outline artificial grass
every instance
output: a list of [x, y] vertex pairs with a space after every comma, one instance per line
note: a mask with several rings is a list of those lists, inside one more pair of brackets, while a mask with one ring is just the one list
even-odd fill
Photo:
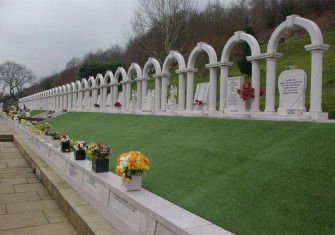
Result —
[[30, 112], [30, 116], [32, 117], [40, 114], [47, 111], [48, 110], [33, 110]]
[[142, 176], [144, 188], [236, 234], [314, 234], [335, 233], [335, 154], [335, 124], [318, 123], [230, 120], [202, 118], [146, 116], [94, 113], [67, 113], [48, 120], [56, 130], [78, 140], [92, 141], [112, 146], [111, 169], [115, 167], [115, 160], [118, 154], [132, 150], [139, 150], [151, 159], [151, 169]]

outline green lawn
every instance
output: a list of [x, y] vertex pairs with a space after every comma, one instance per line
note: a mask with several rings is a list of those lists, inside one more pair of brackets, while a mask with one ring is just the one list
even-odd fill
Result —
[[115, 167], [115, 159], [119, 153], [135, 150], [141, 151], [151, 159], [151, 170], [145, 173], [143, 179], [144, 188], [234, 233], [241, 234], [314, 234], [335, 233], [335, 124], [262, 121], [232, 120], [201, 118], [171, 117], [86, 113], [67, 113], [49, 120], [59, 132], [78, 140], [94, 141], [99, 143], [111, 145], [113, 150], [111, 169]]
[[32, 117], [40, 114], [47, 111], [48, 110], [33, 110], [30, 112], [30, 116]]

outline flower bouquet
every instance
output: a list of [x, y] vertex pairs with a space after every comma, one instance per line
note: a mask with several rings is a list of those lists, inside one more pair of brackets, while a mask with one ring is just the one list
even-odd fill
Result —
[[197, 99], [197, 100], [194, 101], [194, 108], [195, 110], [199, 110], [201, 106], [203, 103], [203, 101]]
[[82, 141], [72, 141], [71, 139], [71, 148], [74, 152], [75, 160], [85, 160], [86, 156], [86, 152], [88, 148], [88, 144], [86, 142]]
[[92, 170], [97, 173], [102, 172], [108, 172], [109, 170], [109, 160], [108, 156], [112, 153], [112, 151], [111, 147], [102, 145], [100, 144], [93, 143], [88, 146], [87, 152], [92, 155], [93, 159], [92, 160]]
[[138, 151], [130, 151], [132, 152], [122, 154], [118, 156], [117, 161], [118, 164], [115, 170], [117, 174], [121, 175], [122, 180], [122, 184], [126, 189], [128, 191], [133, 191], [140, 190], [142, 181], [141, 179], [141, 175], [145, 170], [149, 170], [149, 162], [150, 162], [148, 158], [146, 158], [144, 154]]
[[71, 152], [70, 145], [70, 141], [69, 136], [67, 136], [63, 135], [65, 136], [61, 136], [58, 138], [58, 142], [61, 144], [61, 151], [64, 152], [68, 153]]
[[[245, 101], [256, 98], [255, 97], [255, 90], [252, 86], [251, 83], [244, 83], [242, 89], [238, 89], [237, 92], [243, 100], [244, 101]], [[264, 94], [264, 92], [262, 88], [260, 88], [260, 96], [263, 96]]]
[[122, 107], [122, 104], [118, 101], [117, 100], [114, 104], [114, 107], [118, 108]]
[[52, 141], [53, 139], [52, 144], [53, 147], [57, 147], [59, 146], [58, 139], [62, 136], [57, 132], [51, 132], [50, 135]]

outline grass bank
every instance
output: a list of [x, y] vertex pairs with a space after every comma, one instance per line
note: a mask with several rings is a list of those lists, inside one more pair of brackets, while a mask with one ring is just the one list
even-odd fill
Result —
[[310, 234], [335, 233], [335, 212], [334, 208], [335, 200], [335, 124], [289, 122], [230, 120], [199, 118], [146, 116], [93, 113], [68, 113], [48, 120], [57, 130], [75, 139], [90, 141], [111, 145], [114, 153], [111, 158], [111, 170], [115, 165], [115, 160], [119, 153], [138, 150], [146, 154], [151, 160], [151, 170], [145, 173], [143, 179], [144, 188], [228, 230], [238, 234], [278, 234], [289, 233]]

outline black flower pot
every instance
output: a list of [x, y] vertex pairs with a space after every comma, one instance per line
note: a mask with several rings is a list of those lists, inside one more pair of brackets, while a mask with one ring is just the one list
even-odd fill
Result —
[[109, 158], [93, 158], [92, 161], [92, 170], [97, 173], [106, 172], [110, 171], [109, 170]]
[[61, 151], [64, 152], [68, 152], [66, 153], [70, 152], [70, 141], [66, 141], [68, 142], [61, 142]]
[[86, 154], [84, 150], [78, 150], [80, 151], [76, 151], [75, 154], [75, 160], [85, 160], [86, 156]]

